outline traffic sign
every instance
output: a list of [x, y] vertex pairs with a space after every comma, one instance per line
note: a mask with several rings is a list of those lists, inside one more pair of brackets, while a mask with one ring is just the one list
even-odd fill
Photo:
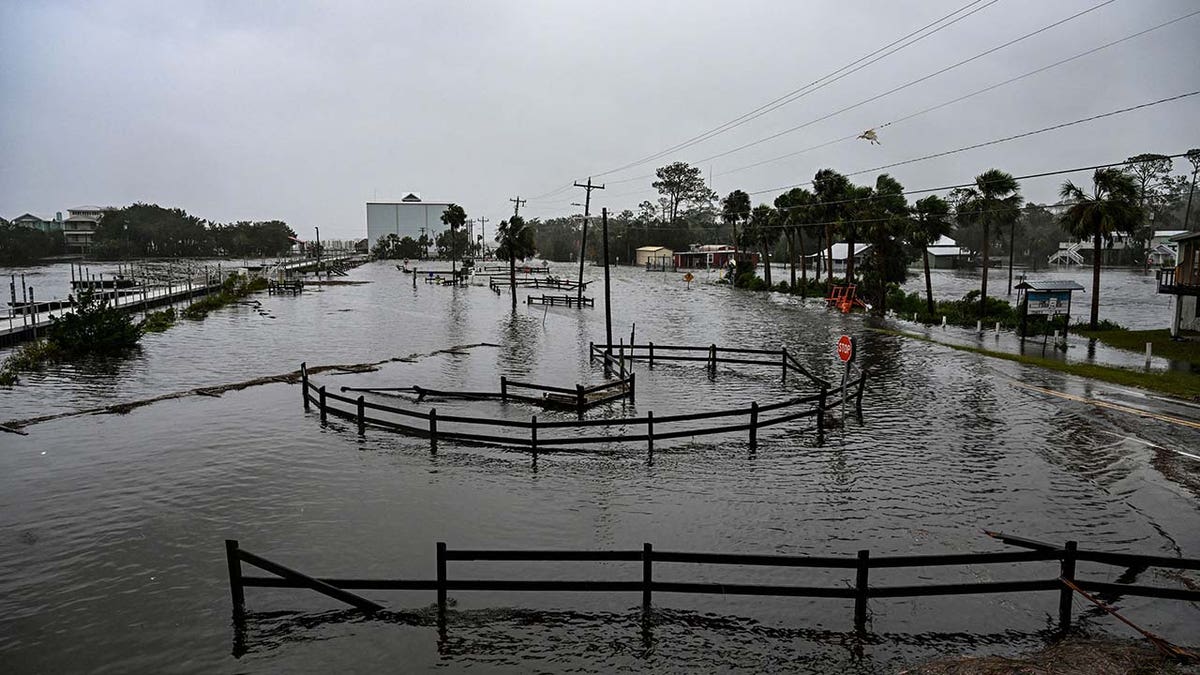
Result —
[[838, 358], [847, 364], [853, 361], [856, 355], [856, 345], [853, 337], [847, 335], [843, 335], [838, 339], [836, 347]]

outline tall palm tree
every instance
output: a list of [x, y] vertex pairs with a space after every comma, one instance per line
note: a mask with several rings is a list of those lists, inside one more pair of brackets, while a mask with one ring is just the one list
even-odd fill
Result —
[[771, 254], [779, 237], [779, 230], [776, 226], [775, 209], [765, 204], [761, 204], [753, 209], [748, 227], [753, 232], [755, 243], [759, 248], [764, 270], [763, 278], [768, 287], [772, 286], [771, 261]]
[[800, 224], [806, 221], [809, 217], [809, 211], [814, 199], [812, 193], [802, 188], [794, 188], [776, 197], [774, 204], [778, 210], [787, 238], [790, 267], [790, 285], [794, 292], [796, 285], [796, 263], [795, 248], [798, 239], [801, 267], [801, 277], [806, 295], [807, 279], [807, 264], [803, 233]]
[[1091, 237], [1093, 241], [1093, 283], [1091, 302], [1090, 329], [1097, 330], [1100, 280], [1102, 262], [1101, 247], [1104, 241], [1110, 242], [1117, 233], [1132, 233], [1138, 226], [1142, 217], [1137, 187], [1133, 179], [1118, 169], [1110, 167], [1096, 170], [1093, 175], [1093, 188], [1090, 195], [1068, 180], [1060, 188], [1060, 197], [1071, 204], [1060, 218], [1060, 223], [1067, 232], [1078, 238]]
[[450, 228], [450, 246], [448, 252], [451, 256], [452, 268], [452, 278], [457, 279], [456, 266], [456, 261], [463, 253], [459, 238], [459, 229], [465, 226], [467, 215], [462, 207], [452, 203], [447, 206], [440, 218], [442, 222]]
[[495, 238], [498, 244], [496, 252], [497, 257], [508, 260], [510, 271], [510, 287], [512, 295], [512, 311], [516, 311], [517, 307], [515, 275], [515, 261], [519, 258], [524, 259], [532, 256], [535, 252], [533, 228], [520, 216], [515, 216], [500, 223]]
[[960, 216], [969, 222], [981, 224], [983, 229], [982, 250], [983, 267], [982, 267], [979, 317], [984, 317], [986, 313], [988, 272], [990, 261], [990, 246], [992, 235], [992, 226], [999, 228], [1013, 223], [1020, 217], [1020, 207], [1023, 201], [1019, 191], [1020, 185], [1011, 174], [995, 169], [989, 169], [976, 177], [974, 186], [960, 190], [961, 201], [957, 209]]
[[832, 252], [835, 224], [840, 224], [848, 210], [847, 193], [852, 186], [848, 178], [832, 169], [822, 169], [815, 174], [812, 186], [816, 200], [815, 215], [825, 222], [825, 251], [827, 258], [827, 283], [832, 287], [833, 273], [833, 256]]
[[735, 268], [738, 255], [738, 242], [739, 238], [737, 230], [738, 224], [748, 219], [751, 209], [751, 200], [747, 193], [739, 189], [733, 191], [722, 200], [722, 209], [721, 218], [724, 223], [730, 226], [734, 248], [734, 254]]
[[919, 247], [922, 251], [928, 311], [931, 315], [935, 312], [927, 247], [932, 245], [942, 237], [949, 235], [953, 227], [949, 214], [949, 203], [934, 194], [917, 201], [912, 210], [910, 233], [910, 242], [915, 247]]

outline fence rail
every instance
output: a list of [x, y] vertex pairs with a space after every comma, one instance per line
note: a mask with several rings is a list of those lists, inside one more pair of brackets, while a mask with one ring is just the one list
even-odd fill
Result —
[[[654, 453], [654, 442], [720, 434], [747, 433], [751, 451], [757, 447], [758, 430], [810, 417], [815, 418], [817, 433], [822, 434], [827, 426], [826, 412], [852, 400], [856, 411], [860, 413], [867, 376], [865, 371], [840, 391], [822, 387], [819, 393], [796, 397], [761, 405], [753, 401], [748, 407], [655, 417], [652, 410], [642, 417], [582, 419], [584, 408], [626, 397], [634, 401], [636, 389], [636, 373], [624, 373], [623, 360], [604, 352], [601, 346], [591, 345], [591, 354], [602, 358], [609, 367], [620, 367], [621, 379], [591, 387], [576, 385], [575, 389], [501, 379], [501, 392], [443, 392], [415, 387], [401, 389], [418, 393], [418, 402], [427, 395], [551, 404], [578, 411], [581, 419], [540, 421], [535, 414], [527, 421], [458, 415], [439, 415], [435, 407], [426, 412], [367, 402], [362, 394], [355, 398], [335, 394], [310, 381], [305, 364], [301, 364], [302, 399], [306, 410], [315, 403], [323, 423], [330, 415], [356, 422], [361, 435], [368, 425], [429, 438], [432, 451], [436, 451], [438, 439], [539, 451], [562, 451], [587, 445], [645, 443], [649, 453]], [[496, 435], [464, 430], [461, 426], [528, 430], [528, 436]], [[663, 426], [730, 417], [745, 419], [726, 424], [663, 429]], [[368, 410], [422, 420], [417, 425], [403, 424], [377, 416], [366, 416]], [[619, 435], [581, 436], [582, 428], [618, 429]], [[545, 392], [541, 398], [514, 393], [512, 388]], [[343, 391], [396, 391], [400, 388], [378, 389], [342, 387]], [[546, 435], [546, 430], [575, 430], [571, 435]], [[787, 369], [787, 352], [783, 349], [781, 359], [773, 364]], [[787, 411], [775, 417], [764, 417], [764, 412]], [[644, 428], [644, 433], [629, 433], [639, 427]], [[458, 424], [460, 428], [447, 428], [447, 424]]]
[[[765, 349], [722, 347], [715, 344], [704, 346], [664, 345], [651, 342], [643, 344], [589, 344], [590, 358], [614, 358], [617, 362], [630, 361], [646, 361], [650, 369], [658, 361], [704, 362], [713, 370], [719, 364], [757, 365], [779, 367], [785, 381], [789, 372], [799, 373], [821, 388], [829, 388], [833, 386], [831, 382], [814, 374], [797, 361], [784, 346], [777, 350]], [[703, 352], [705, 356], [683, 355], [672, 352]], [[730, 354], [743, 356], [723, 356]]]
[[[869, 550], [860, 550], [856, 556], [798, 556], [662, 551], [645, 542], [640, 550], [515, 550], [449, 549], [445, 543], [436, 543], [436, 579], [412, 579], [315, 578], [241, 549], [237, 540], [225, 540], [234, 616], [244, 616], [244, 587], [308, 588], [370, 613], [382, 609], [380, 605], [349, 590], [436, 590], [439, 618], [444, 621], [448, 591], [544, 591], [641, 592], [643, 609], [650, 610], [654, 593], [707, 594], [854, 599], [854, 628], [864, 630], [869, 599], [1059, 591], [1059, 625], [1064, 629], [1071, 627], [1073, 592], [1066, 581], [1086, 591], [1200, 602], [1200, 590], [1193, 590], [1082, 580], [1076, 576], [1076, 562], [1085, 561], [1106, 565], [1200, 569], [1200, 559], [1181, 559], [1078, 549], [1073, 540], [1061, 547], [1037, 541], [1035, 550], [929, 555], [871, 556]], [[448, 562], [641, 562], [641, 579], [609, 580], [450, 579]], [[854, 571], [853, 585], [828, 586], [666, 581], [655, 581], [655, 566], [688, 564], [796, 568]], [[870, 570], [988, 564], [1045, 563], [1057, 561], [1059, 570], [1056, 576], [1012, 581], [902, 585], [871, 585]], [[242, 572], [242, 562], [276, 575], [272, 577], [248, 576]], [[990, 533], [1009, 545], [1026, 546], [1028, 541]]]

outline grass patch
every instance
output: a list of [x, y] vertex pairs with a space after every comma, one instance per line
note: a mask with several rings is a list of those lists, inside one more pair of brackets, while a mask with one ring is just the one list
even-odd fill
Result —
[[1183, 331], [1180, 335], [1188, 339], [1178, 341], [1172, 340], [1167, 329], [1134, 331], [1130, 330], [1103, 330], [1091, 331], [1084, 328], [1072, 328], [1076, 334], [1096, 339], [1105, 344], [1117, 348], [1140, 353], [1144, 353], [1146, 343], [1152, 343], [1152, 355], [1178, 361], [1188, 362], [1194, 365], [1200, 365], [1200, 333], [1192, 331]]
[[154, 312], [148, 314], [143, 321], [139, 324], [143, 332], [161, 333], [165, 331], [175, 324], [177, 320], [177, 313], [173, 307], [169, 307], [168, 309]]
[[269, 284], [267, 278], [259, 277], [250, 280], [243, 276], [233, 276], [222, 283], [222, 290], [217, 293], [208, 295], [185, 308], [181, 313], [184, 318], [196, 320], [205, 318], [209, 312], [234, 303], [255, 292], [265, 290]]
[[878, 328], [870, 328], [875, 332], [920, 340], [957, 350], [1039, 367], [1115, 384], [1137, 387], [1189, 400], [1200, 400], [1200, 377], [1192, 373], [1176, 371], [1148, 372], [1095, 364], [1069, 363], [1033, 356], [999, 352], [971, 346], [946, 343], [921, 335], [900, 331]]

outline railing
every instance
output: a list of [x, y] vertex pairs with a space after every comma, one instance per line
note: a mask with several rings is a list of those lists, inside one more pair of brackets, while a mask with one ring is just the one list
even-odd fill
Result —
[[[751, 452], [757, 448], [758, 430], [810, 417], [815, 418], [817, 434], [823, 434], [827, 426], [825, 412], [852, 400], [856, 411], [860, 414], [867, 375], [864, 371], [839, 392], [824, 385], [819, 392], [761, 405], [753, 401], [748, 407], [655, 417], [651, 410], [643, 417], [630, 417], [542, 421], [534, 414], [529, 421], [439, 414], [435, 407], [426, 412], [388, 406], [366, 400], [363, 395], [353, 398], [332, 393], [310, 381], [305, 364], [301, 364], [302, 399], [306, 410], [315, 404], [323, 423], [330, 415], [355, 422], [361, 435], [368, 425], [430, 439], [431, 451], [436, 452], [439, 439], [538, 451], [563, 451], [587, 445], [643, 443], [652, 455], [656, 441], [734, 433], [747, 433]], [[572, 389], [501, 380], [501, 392], [446, 392], [408, 387], [404, 389], [427, 395], [452, 395], [462, 398], [486, 398], [543, 403], [549, 396], [538, 398], [509, 393], [509, 388], [528, 388], [563, 397], [568, 407], [573, 400], [577, 409], [587, 396], [620, 385], [622, 390], [603, 400], [612, 400], [627, 395], [634, 400], [636, 380], [635, 373], [624, 373], [624, 357], [615, 357], [604, 352], [605, 345], [591, 345], [591, 355], [601, 357], [610, 368], [620, 368], [621, 380], [588, 388], [578, 385]], [[711, 358], [677, 356], [667, 359], [655, 355], [649, 344], [649, 358], [661, 360], [699, 360], [730, 363], [774, 365], [786, 371], [791, 367], [820, 382], [788, 357], [784, 349], [781, 359], [772, 361], [716, 356], [715, 345], [708, 348], [676, 347], [666, 349], [680, 350], [709, 349]], [[463, 430], [463, 426], [527, 430], [528, 437], [508, 433], [500, 435]], [[584, 435], [585, 428], [617, 429], [617, 435]], [[729, 424], [698, 426], [688, 424], [725, 418], [740, 418]], [[781, 354], [770, 350], [724, 349], [731, 353]], [[400, 416], [405, 421], [384, 418], [380, 415]], [[640, 426], [645, 433], [629, 433]]]
[[527, 304], [531, 305], [560, 306], [573, 307], [577, 306], [582, 307], [594, 307], [595, 302], [593, 298], [581, 296], [580, 297], [569, 295], [547, 295], [543, 294], [540, 296], [535, 296], [531, 295], [527, 296]]
[[1188, 270], [1180, 266], [1173, 268], [1164, 269], [1156, 271], [1157, 285], [1157, 292], [1161, 293], [1181, 295], [1200, 295], [1200, 274], [1187, 274]]
[[[756, 365], [780, 367], [784, 381], [789, 371], [800, 373], [823, 390], [832, 387], [832, 383], [813, 374], [790, 355], [785, 346], [777, 350], [719, 347], [715, 343], [708, 346], [691, 346], [665, 345], [649, 342], [645, 344], [589, 344], [590, 358], [602, 358], [606, 355], [616, 358], [617, 362], [628, 361], [645, 361], [651, 369], [655, 362], [669, 361], [705, 363], [712, 370], [719, 364]], [[695, 355], [702, 352], [703, 356]]]
[[[1063, 546], [995, 533], [988, 533], [1004, 543], [1031, 550], [956, 554], [872, 556], [869, 550], [859, 550], [856, 556], [796, 556], [659, 551], [646, 542], [640, 550], [501, 550], [449, 549], [444, 542], [436, 543], [436, 579], [410, 579], [315, 578], [241, 549], [237, 540], [226, 540], [226, 553], [234, 615], [244, 617], [244, 587], [308, 588], [369, 613], [380, 610], [383, 606], [350, 590], [436, 590], [439, 621], [444, 621], [449, 591], [527, 591], [641, 592], [643, 610], [650, 610], [654, 593], [703, 594], [852, 599], [855, 630], [865, 630], [870, 599], [1057, 591], [1059, 627], [1070, 628], [1072, 617], [1073, 585], [1083, 590], [1117, 595], [1150, 597], [1200, 602], [1200, 591], [1078, 579], [1076, 567], [1079, 562], [1139, 568], [1153, 567], [1200, 570], [1200, 559], [1194, 559], [1082, 550], [1071, 540]], [[603, 580], [451, 579], [448, 563], [460, 561], [489, 562], [618, 562], [641, 563], [641, 579]], [[678, 564], [800, 568], [854, 571], [852, 584], [817, 586], [661, 581], [655, 580], [655, 567]], [[898, 568], [927, 568], [983, 564], [1044, 563], [1058, 561], [1058, 574], [1013, 581], [903, 585], [871, 585], [871, 570]], [[241, 571], [244, 562], [276, 576], [247, 576]]]

